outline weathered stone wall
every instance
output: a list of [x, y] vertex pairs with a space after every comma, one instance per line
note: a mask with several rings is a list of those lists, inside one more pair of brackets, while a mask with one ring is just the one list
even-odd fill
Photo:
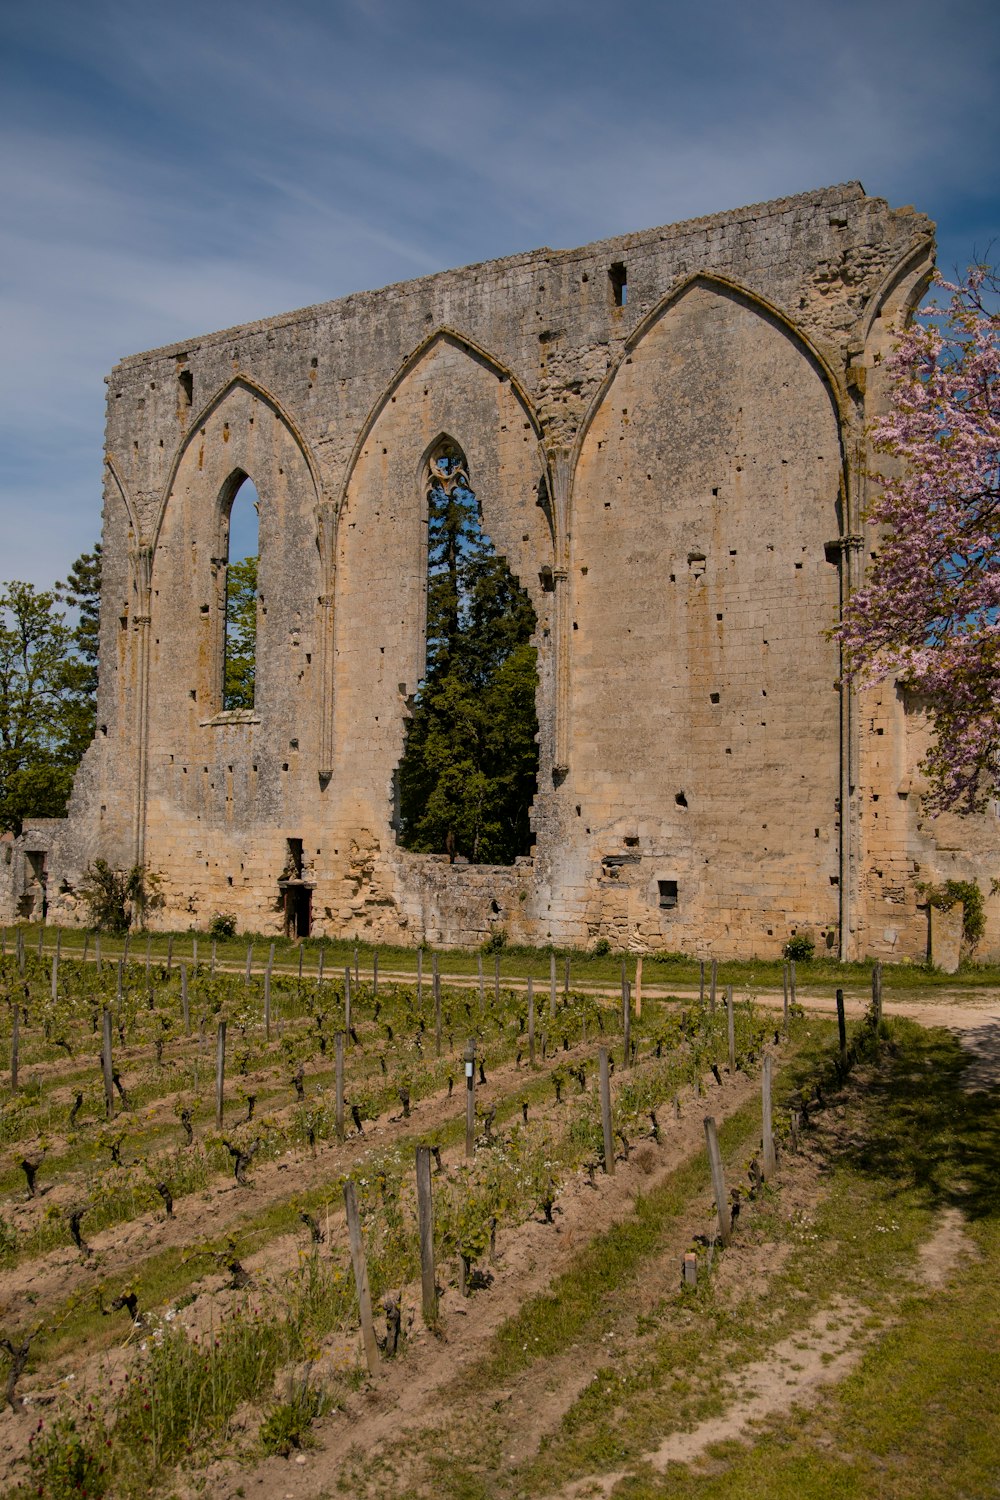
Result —
[[[913, 759], [907, 716], [889, 708], [881, 736], [839, 682], [837, 651], [824, 634], [864, 565], [865, 424], [884, 401], [881, 360], [929, 275], [933, 225], [849, 185], [561, 252], [545, 250], [389, 287], [124, 360], [109, 377], [99, 733], [79, 773], [69, 818], [49, 847], [49, 911], [67, 921], [79, 916], [78, 881], [96, 852], [122, 867], [143, 861], [163, 878], [162, 924], [205, 925], [215, 911], [232, 911], [247, 930], [280, 928], [291, 840], [299, 841], [315, 931], [470, 944], [498, 925], [522, 941], [612, 942], [716, 952], [776, 952], [794, 929], [855, 951], [915, 952], [927, 939], [913, 866], [940, 863], [937, 837], [897, 808], [876, 827], [870, 801], [893, 763]], [[540, 766], [533, 856], [493, 871], [410, 854], [396, 846], [394, 780], [425, 655], [426, 458], [444, 437], [462, 448], [489, 534], [531, 596], [538, 622]], [[228, 506], [245, 475], [261, 496], [256, 710], [221, 711]]]

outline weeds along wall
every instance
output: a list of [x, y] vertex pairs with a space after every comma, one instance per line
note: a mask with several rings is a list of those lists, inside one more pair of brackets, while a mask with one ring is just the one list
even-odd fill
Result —
[[[125, 359], [109, 376], [99, 724], [64, 824], [24, 834], [23, 851], [45, 852], [46, 911], [60, 920], [82, 920], [78, 889], [89, 859], [148, 866], [163, 879], [158, 925], [205, 926], [217, 911], [235, 912], [242, 929], [280, 932], [288, 921], [319, 933], [471, 944], [501, 926], [512, 940], [774, 954], [795, 930], [843, 951], [921, 954], [927, 939], [917, 882], [978, 873], [987, 839], [941, 851], [901, 779], [912, 776], [906, 713], [869, 711], [839, 685], [838, 651], [824, 634], [864, 567], [865, 426], [885, 398], [880, 362], [928, 281], [934, 226], [911, 208], [894, 210], [855, 183], [566, 251], [541, 250], [355, 296]], [[489, 536], [531, 598], [537, 618], [539, 765], [532, 854], [497, 870], [407, 852], [398, 846], [396, 773], [426, 655], [427, 461], [443, 441], [462, 452]], [[255, 707], [223, 709], [228, 507], [246, 476], [260, 495]], [[7, 910], [25, 898], [9, 875]]]

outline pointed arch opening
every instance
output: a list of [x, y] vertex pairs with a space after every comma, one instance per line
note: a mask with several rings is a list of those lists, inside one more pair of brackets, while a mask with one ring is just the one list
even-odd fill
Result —
[[402, 848], [477, 863], [508, 865], [531, 850], [530, 812], [538, 779], [537, 652], [531, 640], [538, 622], [529, 596], [487, 534], [465, 452], [452, 438], [443, 435], [427, 452], [421, 475], [427, 533], [424, 675], [411, 699], [404, 752], [395, 775], [397, 839]]
[[254, 480], [239, 470], [230, 480], [223, 498], [223, 536], [225, 543], [225, 571], [222, 682], [222, 707], [224, 711], [253, 710], [256, 706], [256, 673], [258, 602], [259, 516], [260, 500]]

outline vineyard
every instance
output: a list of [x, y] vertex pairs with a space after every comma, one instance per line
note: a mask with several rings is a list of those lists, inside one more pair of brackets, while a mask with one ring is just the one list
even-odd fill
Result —
[[[58, 1494], [64, 1468], [91, 1494], [145, 1491], [250, 1407], [256, 1408], [256, 1451], [288, 1451], [336, 1396], [387, 1357], [402, 1356], [415, 1320], [435, 1327], [438, 1285], [468, 1297], [489, 1288], [496, 1236], [536, 1217], [549, 1224], [566, 1183], [613, 1171], [641, 1142], [661, 1140], [681, 1105], [737, 1069], [754, 1071], [764, 1052], [765, 1024], [749, 999], [716, 1006], [648, 999], [637, 1017], [626, 981], [620, 1004], [561, 986], [510, 988], [497, 971], [464, 989], [443, 984], [435, 963], [413, 984], [386, 983], [356, 967], [304, 975], [273, 970], [230, 972], [198, 959], [35, 955], [21, 947], [0, 959], [4, 1050], [10, 1069], [0, 1117], [3, 1204], [0, 1228], [7, 1405], [42, 1415], [27, 1448], [4, 1456], [29, 1493]], [[359, 1336], [359, 1288], [380, 1311], [364, 1342]], [[420, 1146], [430, 1167], [426, 1210], [418, 1205], [415, 1163]], [[344, 1199], [357, 1204], [355, 1259], [351, 1257]]]

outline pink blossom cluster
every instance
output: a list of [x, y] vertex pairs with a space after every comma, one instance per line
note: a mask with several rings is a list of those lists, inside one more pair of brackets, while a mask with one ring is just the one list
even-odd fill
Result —
[[893, 676], [925, 697], [933, 720], [933, 741], [923, 767], [930, 783], [929, 806], [967, 812], [980, 808], [1000, 787], [1000, 330], [1000, 315], [991, 306], [1000, 287], [996, 271], [973, 266], [963, 283], [936, 282], [951, 297], [945, 309], [927, 306], [906, 332], [887, 365], [893, 377], [889, 409], [871, 430], [875, 450], [894, 461], [873, 478], [877, 487], [867, 518], [879, 527], [876, 555], [865, 582], [848, 603], [839, 631], [847, 673], [869, 682]]

